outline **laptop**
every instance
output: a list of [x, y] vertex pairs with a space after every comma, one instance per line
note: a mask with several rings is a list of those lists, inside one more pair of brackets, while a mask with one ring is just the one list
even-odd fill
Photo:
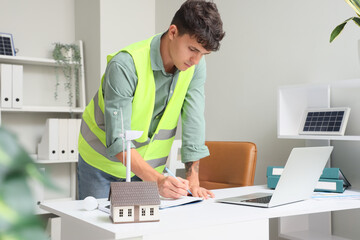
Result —
[[262, 207], [268, 208], [304, 200], [310, 198], [320, 177], [333, 149], [332, 145], [326, 147], [313, 147], [293, 148], [288, 159], [277, 185], [273, 193], [267, 193], [261, 192], [245, 195], [220, 199], [216, 202]]

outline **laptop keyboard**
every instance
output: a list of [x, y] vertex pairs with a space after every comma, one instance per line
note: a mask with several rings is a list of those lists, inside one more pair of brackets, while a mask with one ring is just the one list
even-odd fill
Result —
[[245, 200], [243, 200], [243, 202], [247, 202], [260, 203], [269, 203], [272, 196], [270, 196], [272, 195], [268, 196], [257, 198]]

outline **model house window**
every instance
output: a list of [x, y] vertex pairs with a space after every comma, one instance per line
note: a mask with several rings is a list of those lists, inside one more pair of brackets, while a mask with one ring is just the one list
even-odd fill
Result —
[[119, 212], [119, 217], [123, 217], [123, 209], [120, 209]]
[[150, 208], [150, 215], [153, 216], [154, 214], [154, 208]]
[[132, 215], [132, 209], [128, 209], [128, 216], [131, 217]]
[[146, 214], [146, 212], [145, 208], [142, 208], [142, 216], [145, 216]]

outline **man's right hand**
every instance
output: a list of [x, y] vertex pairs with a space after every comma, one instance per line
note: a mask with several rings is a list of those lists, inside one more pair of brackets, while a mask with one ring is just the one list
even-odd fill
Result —
[[168, 177], [163, 176], [163, 177], [158, 180], [158, 184], [159, 190], [160, 195], [164, 197], [169, 198], [177, 199], [188, 194], [187, 190], [189, 189], [189, 184], [188, 180], [183, 179], [179, 177], [180, 182], [175, 178], [170, 176]]
[[[181, 178], [167, 177], [164, 176], [152, 168], [142, 157], [137, 151], [136, 149], [131, 149], [131, 158], [132, 156], [131, 164], [131, 168], [133, 173], [144, 181], [156, 181], [158, 186], [160, 195], [167, 198], [171, 198], [176, 199], [187, 195], [189, 187], [189, 181]], [[122, 151], [116, 155], [116, 156], [121, 163], [123, 159]], [[122, 163], [125, 165], [127, 163]]]

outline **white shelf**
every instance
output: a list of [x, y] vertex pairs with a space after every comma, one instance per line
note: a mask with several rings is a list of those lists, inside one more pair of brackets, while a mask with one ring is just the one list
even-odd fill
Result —
[[[306, 141], [306, 146], [331, 145], [331, 140], [342, 141], [360, 141], [360, 133], [357, 127], [360, 114], [360, 104], [358, 100], [360, 88], [360, 79], [349, 79], [326, 84], [310, 84], [291, 86], [283, 86], [278, 88], [278, 102], [277, 135], [279, 139], [302, 139]], [[344, 136], [324, 135], [299, 135], [299, 130], [304, 111], [310, 108], [330, 108], [332, 107], [349, 107], [351, 110], [346, 132]], [[340, 240], [347, 239], [331, 235], [331, 215], [323, 214], [312, 214], [310, 215], [299, 216], [290, 218], [280, 219], [279, 224], [279, 236], [286, 239], [306, 239], [326, 240], [324, 239]]]
[[[360, 89], [360, 79], [350, 79], [327, 84], [311, 84], [291, 86], [283, 86], [278, 89], [278, 128], [277, 134], [279, 138], [314, 140], [335, 140], [356, 141], [360, 141], [360, 133], [352, 130], [351, 126], [358, 125], [352, 117], [360, 114], [358, 99], [358, 93]], [[306, 109], [311, 108], [329, 108], [332, 107], [349, 107], [351, 111], [347, 128], [348, 129], [345, 136], [332, 136], [298, 135], [299, 131], [301, 120]]]
[[59, 113], [57, 112], [64, 113], [82, 113], [84, 110], [84, 108], [77, 108], [65, 107], [47, 106], [49, 107], [43, 106], [24, 106], [21, 108], [0, 108], [0, 111], [3, 112], [46, 112], [50, 113], [52, 112]]
[[281, 139], [295, 139], [314, 140], [335, 140], [352, 141], [360, 141], [360, 136], [322, 136], [304, 135], [279, 135], [278, 138]]
[[78, 162], [78, 159], [74, 159], [60, 160], [54, 160], [42, 159], [38, 159], [37, 154], [30, 154], [30, 156], [36, 163], [41, 164], [50, 164], [67, 163], [74, 163]]
[[[59, 66], [59, 65], [54, 59], [40, 58], [29, 57], [17, 56], [8, 56], [0, 55], [0, 62], [2, 62], [12, 64], [28, 64], [33, 65], [52, 66]], [[74, 65], [77, 63], [73, 62], [71, 62], [69, 63]]]
[[67, 160], [41, 160], [37, 159], [37, 161], [35, 158], [35, 162], [39, 164], [50, 164], [65, 163], [75, 163], [79, 161], [77, 159]]

